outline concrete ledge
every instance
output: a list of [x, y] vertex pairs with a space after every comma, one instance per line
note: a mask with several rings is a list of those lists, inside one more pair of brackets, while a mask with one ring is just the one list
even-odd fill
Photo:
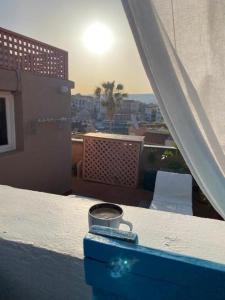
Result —
[[[85, 300], [90, 298], [90, 289], [86, 286], [83, 274], [83, 239], [88, 230], [87, 215], [89, 208], [97, 201], [75, 196], [66, 197], [12, 188], [7, 186], [0, 186], [0, 258], [0, 299], [7, 299], [80, 299]], [[153, 211], [146, 209], [126, 206], [122, 206], [124, 210], [124, 218], [132, 222], [134, 226], [134, 232], [138, 233], [140, 245], [204, 259], [215, 262], [225, 264], [225, 222], [163, 212]], [[122, 230], [127, 228], [121, 226]]]

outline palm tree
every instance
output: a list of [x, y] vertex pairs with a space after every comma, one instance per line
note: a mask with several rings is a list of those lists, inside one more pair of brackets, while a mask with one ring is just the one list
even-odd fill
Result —
[[123, 92], [124, 88], [123, 84], [117, 83], [119, 84], [115, 85], [115, 81], [111, 82], [107, 81], [109, 82], [106, 82], [102, 83], [101, 87], [97, 87], [95, 90], [95, 96], [99, 98], [99, 99], [103, 98], [102, 105], [106, 107], [108, 117], [110, 121], [110, 131], [112, 131], [112, 121], [117, 109], [120, 105], [123, 99], [128, 97], [128, 94]]

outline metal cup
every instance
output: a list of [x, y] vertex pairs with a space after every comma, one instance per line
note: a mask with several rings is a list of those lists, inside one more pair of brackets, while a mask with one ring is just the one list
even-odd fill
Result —
[[[89, 210], [88, 216], [89, 222], [89, 229], [90, 229], [92, 225], [97, 225], [109, 227], [114, 228], [119, 228], [120, 224], [126, 224], [132, 232], [133, 227], [132, 223], [123, 219], [123, 209], [119, 206], [115, 204], [109, 203], [98, 203], [100, 204], [93, 205]], [[116, 212], [115, 216], [104, 218], [104, 217], [100, 215], [98, 217], [97, 213], [93, 213], [100, 209], [107, 209], [109, 213], [111, 211], [113, 216], [113, 212]]]

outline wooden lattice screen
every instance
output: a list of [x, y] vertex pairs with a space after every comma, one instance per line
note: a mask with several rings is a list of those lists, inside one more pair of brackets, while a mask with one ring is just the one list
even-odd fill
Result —
[[83, 179], [93, 181], [115, 185], [118, 185], [130, 187], [136, 187], [138, 183], [140, 153], [142, 148], [143, 138], [141, 137], [136, 137], [116, 135], [106, 134], [86, 134], [84, 137], [83, 171]]
[[10, 70], [19, 70], [28, 71], [40, 75], [48, 77], [52, 77], [64, 79], [68, 79], [68, 54], [66, 51], [53, 47], [49, 45], [32, 39], [16, 33], [7, 30], [0, 27], [0, 67]]

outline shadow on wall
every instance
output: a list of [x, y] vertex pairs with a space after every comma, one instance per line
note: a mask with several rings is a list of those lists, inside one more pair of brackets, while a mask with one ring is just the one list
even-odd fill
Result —
[[85, 283], [83, 267], [83, 260], [78, 259], [67, 255], [63, 255], [55, 252], [21, 243], [8, 241], [1, 239], [0, 242], [0, 299], [5, 300], [50, 300], [48, 299], [60, 300], [64, 299], [71, 300], [84, 300], [92, 298], [90, 289]]

